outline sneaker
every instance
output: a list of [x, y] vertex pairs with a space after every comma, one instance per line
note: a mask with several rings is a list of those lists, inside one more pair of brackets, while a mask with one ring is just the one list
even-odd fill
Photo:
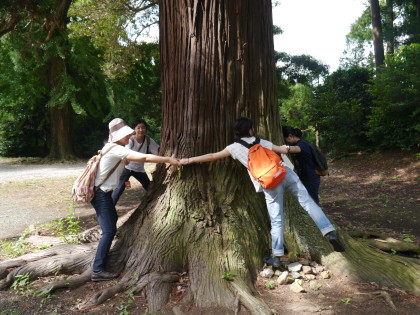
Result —
[[265, 264], [273, 267], [274, 268], [279, 268], [281, 265], [280, 259], [278, 257], [266, 256], [268, 257], [264, 257], [264, 262]]
[[326, 236], [328, 240], [333, 247], [335, 252], [343, 252], [345, 251], [344, 247], [340, 241], [339, 241], [338, 237], [335, 232], [329, 232]]
[[115, 279], [119, 277], [119, 274], [112, 273], [105, 271], [102, 271], [98, 272], [92, 272], [91, 276], [91, 280], [95, 282], [100, 281], [106, 281]]

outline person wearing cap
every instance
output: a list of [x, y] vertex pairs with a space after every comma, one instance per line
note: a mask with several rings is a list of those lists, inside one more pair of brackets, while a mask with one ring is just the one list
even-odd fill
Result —
[[[125, 165], [125, 169], [120, 177], [118, 186], [114, 190], [112, 194], [112, 198], [116, 206], [119, 199], [123, 193], [126, 187], [126, 182], [128, 182], [132, 176], [138, 180], [146, 191], [148, 190], [150, 184], [150, 180], [147, 174], [144, 166], [144, 162], [136, 162], [132, 161]], [[148, 125], [146, 121], [142, 119], [136, 119], [132, 125], [132, 127], [136, 134], [130, 137], [129, 143], [126, 147], [137, 152], [144, 153], [149, 153], [157, 155], [159, 150], [159, 145], [152, 139], [146, 135], [148, 129]]]
[[112, 192], [118, 185], [121, 174], [124, 170], [125, 166], [125, 161], [130, 161], [154, 163], [168, 163], [176, 166], [180, 166], [179, 162], [176, 158], [141, 153], [131, 150], [125, 146], [129, 143], [130, 138], [135, 131], [127, 125], [123, 119], [119, 118], [115, 118], [109, 124], [109, 138], [102, 150], [104, 152], [108, 151], [101, 159], [99, 164], [95, 181], [95, 186], [102, 184], [96, 191], [91, 203], [95, 210], [99, 224], [102, 230], [102, 236], [98, 245], [93, 264], [91, 278], [92, 281], [104, 281], [117, 278], [119, 274], [109, 272], [105, 270], [105, 262], [113, 240], [117, 230], [116, 225], [118, 216], [116, 210], [112, 197]]

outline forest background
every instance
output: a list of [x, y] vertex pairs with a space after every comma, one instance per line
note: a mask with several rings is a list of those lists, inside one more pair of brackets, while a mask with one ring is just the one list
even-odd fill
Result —
[[[140, 116], [151, 124], [150, 134], [156, 141], [160, 141], [161, 109], [159, 43], [138, 41], [139, 36], [146, 37], [150, 26], [158, 23], [157, 1], [107, 1], [81, 0], [71, 2], [67, 15], [60, 18], [55, 1], [45, 0], [31, 10], [25, 11], [13, 10], [14, 1], [5, 1], [0, 7], [0, 156], [35, 156], [63, 160], [90, 157], [103, 143], [107, 134], [107, 122], [114, 117], [122, 117], [129, 123]], [[276, 68], [279, 110], [283, 124], [301, 128], [307, 140], [318, 142], [323, 150], [334, 156], [363, 149], [378, 150], [389, 148], [409, 149], [418, 146], [420, 130], [420, 86], [419, 1], [378, 1], [378, 7], [369, 6], [353, 24], [347, 38], [347, 46], [337, 71], [330, 73], [327, 65], [308, 55], [292, 55], [276, 51]], [[280, 34], [282, 30], [275, 26], [275, 33]]]

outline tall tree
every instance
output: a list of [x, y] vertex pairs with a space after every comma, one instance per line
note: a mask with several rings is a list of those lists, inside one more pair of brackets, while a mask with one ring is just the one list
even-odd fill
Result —
[[[125, 272], [118, 283], [94, 295], [90, 303], [97, 304], [130, 286], [133, 292], [145, 289], [150, 312], [161, 309], [168, 300], [173, 281], [177, 281], [183, 272], [188, 272], [189, 286], [183, 302], [200, 307], [234, 307], [241, 303], [253, 314], [272, 314], [270, 308], [253, 294], [257, 268], [262, 264], [262, 258], [269, 245], [269, 227], [264, 200], [256, 194], [243, 167], [228, 159], [210, 164], [192, 165], [179, 171], [171, 167], [160, 166], [145, 200], [120, 230], [120, 237], [110, 253], [108, 269]], [[234, 1], [200, 0], [182, 1], [160, 0], [160, 23], [163, 102], [162, 154], [183, 157], [219, 150], [231, 142], [232, 136], [231, 125], [235, 117], [247, 115], [254, 119], [259, 135], [280, 143], [280, 127], [276, 105], [271, 4], [271, 0], [252, 0]], [[286, 245], [289, 251], [322, 261], [341, 274], [380, 283], [397, 284], [408, 289], [418, 288], [419, 270], [413, 261], [400, 262], [402, 258], [382, 255], [363, 246], [343, 234], [347, 250], [346, 254], [332, 253], [330, 246], [304, 211], [287, 197], [286, 230]], [[30, 273], [30, 279], [46, 274], [80, 272], [81, 276], [46, 286], [45, 292], [62, 287], [74, 287], [90, 280], [90, 265], [94, 249], [92, 245], [52, 248], [37, 254], [37, 258], [25, 265], [28, 257], [0, 264], [0, 275], [6, 278], [0, 282], [0, 289], [11, 285], [17, 274]], [[234, 281], [226, 281], [220, 277], [231, 270], [234, 275]], [[40, 259], [45, 255], [59, 254], [65, 250], [67, 255]], [[9, 268], [19, 266], [6, 276]]]
[[382, 26], [380, 8], [379, 4], [379, 0], [370, 0], [371, 19], [372, 23], [372, 31], [374, 51], [376, 72], [378, 72], [380, 68], [384, 63], [384, 48], [383, 43]]
[[[11, 1], [7, 1], [1, 5], [0, 9], [3, 14], [1, 19], [0, 30], [0, 36], [11, 32], [26, 33], [28, 30], [28, 23], [34, 29], [33, 24], [37, 25], [36, 29], [33, 33], [44, 33], [44, 43], [54, 41], [57, 46], [65, 49], [67, 42], [65, 33], [67, 28], [67, 14], [72, 0], [62, 0], [50, 1], [46, 0], [41, 3], [35, 4], [31, 1], [22, 0], [17, 2]], [[51, 131], [50, 151], [49, 155], [51, 158], [66, 159], [73, 157], [73, 151], [70, 139], [70, 119], [71, 107], [70, 103], [63, 94], [62, 84], [66, 67], [66, 61], [59, 54], [53, 53], [49, 54], [47, 53], [45, 57], [47, 58], [48, 70], [45, 74], [46, 81], [52, 98], [56, 98], [57, 103], [49, 102], [49, 116]], [[28, 41], [28, 45], [37, 45], [29, 36]]]

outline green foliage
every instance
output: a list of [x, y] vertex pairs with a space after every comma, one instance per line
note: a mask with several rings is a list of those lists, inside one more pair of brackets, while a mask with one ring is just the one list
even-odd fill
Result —
[[78, 235], [81, 230], [80, 221], [75, 214], [70, 214], [63, 218], [59, 219], [55, 224], [53, 229], [55, 234], [59, 236], [59, 237], [63, 242], [71, 244], [75, 244], [79, 243]]
[[346, 299], [341, 299], [341, 302], [345, 304], [346, 305], [350, 305], [351, 298], [344, 298]]
[[69, 28], [72, 32], [73, 36], [80, 37], [88, 37], [92, 39], [95, 46], [100, 47], [103, 51], [103, 57], [105, 61], [103, 68], [104, 73], [110, 78], [125, 77], [128, 72], [130, 72], [137, 63], [141, 54], [141, 45], [139, 45], [137, 40], [140, 35], [147, 35], [151, 25], [157, 24], [158, 18], [158, 11], [157, 0], [136, 1], [114, 0], [78, 0], [73, 3], [69, 11], [70, 21]]
[[277, 76], [286, 80], [291, 83], [297, 84], [298, 83], [310, 85], [318, 83], [321, 78], [325, 77], [328, 73], [328, 66], [308, 55], [290, 55], [286, 53], [282, 52], [276, 52], [275, 56], [277, 64]]
[[20, 256], [29, 252], [28, 248], [28, 244], [29, 243], [25, 242], [25, 239], [30, 232], [27, 228], [19, 237], [17, 241], [10, 241], [6, 242], [2, 241], [0, 254], [3, 255], [11, 256], [12, 257], [16, 257]]
[[322, 148], [337, 152], [350, 152], [361, 148], [365, 148], [368, 143], [366, 134], [368, 130], [367, 121], [367, 117], [370, 113], [370, 109], [372, 105], [371, 96], [367, 89], [371, 74], [369, 70], [357, 67], [354, 67], [346, 70], [342, 69], [338, 70], [325, 79], [325, 83], [317, 88], [315, 92], [315, 105], [313, 110], [314, 120], [322, 138]]
[[[103, 119], [110, 109], [105, 78], [100, 68], [102, 60], [98, 50], [94, 48], [88, 38], [76, 38], [68, 41], [66, 32], [61, 33], [46, 43], [42, 37], [14, 34], [9, 34], [1, 39], [0, 52], [0, 135], [0, 156], [45, 156], [48, 152], [48, 146], [50, 141], [49, 126], [49, 107], [60, 106], [65, 103], [69, 103], [77, 114], [88, 115], [97, 119]], [[66, 71], [58, 71], [52, 89], [48, 73], [56, 70], [61, 67]]]
[[20, 294], [26, 296], [32, 295], [34, 293], [32, 289], [31, 288], [34, 282], [30, 282], [30, 273], [28, 273], [21, 275], [17, 275], [15, 276], [15, 280], [11, 286], [12, 289], [18, 294]]
[[232, 271], [228, 271], [227, 273], [223, 274], [221, 278], [226, 280], [229, 281], [233, 281], [233, 276]]
[[144, 43], [138, 48], [142, 51], [140, 60], [133, 67], [130, 73], [124, 77], [110, 80], [109, 85], [110, 93], [110, 98], [112, 105], [112, 112], [107, 118], [120, 117], [130, 124], [136, 119], [141, 118], [147, 121], [149, 125], [149, 132], [155, 140], [161, 139], [159, 131], [161, 124], [161, 101], [160, 78], [160, 61], [158, 48], [158, 44], [152, 43]]
[[265, 284], [265, 287], [268, 289], [274, 289], [275, 287], [275, 281], [273, 280], [269, 280], [271, 281], [267, 281]]
[[305, 129], [309, 127], [314, 125], [311, 114], [314, 103], [313, 89], [306, 85], [301, 84], [297, 84], [290, 87], [290, 96], [286, 99], [282, 99], [281, 104], [280, 111], [282, 119], [282, 124], [300, 128], [301, 129]]
[[383, 148], [392, 147], [398, 147], [402, 149], [408, 149], [418, 145], [420, 137], [420, 75], [420, 44], [413, 44], [411, 45], [402, 47], [398, 53], [393, 56], [388, 57], [386, 61], [386, 66], [382, 68], [380, 73], [372, 80], [372, 84], [370, 91], [374, 97], [374, 105], [368, 122], [370, 129], [368, 134], [371, 139], [376, 141], [377, 145]]

